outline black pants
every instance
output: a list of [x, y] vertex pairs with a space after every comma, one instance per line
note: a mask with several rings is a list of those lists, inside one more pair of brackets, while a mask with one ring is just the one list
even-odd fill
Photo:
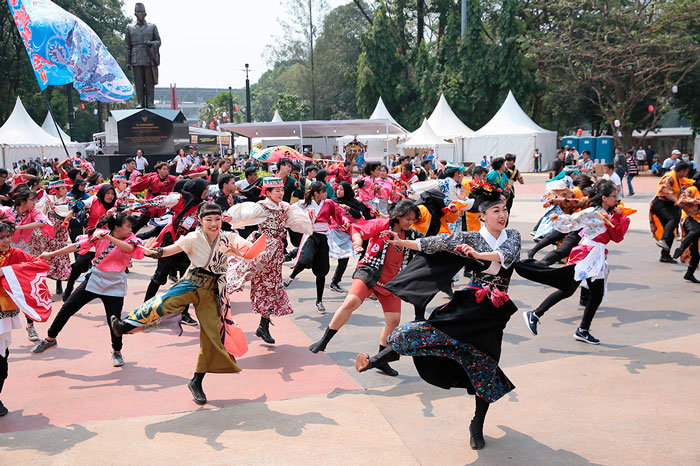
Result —
[[[595, 280], [587, 279], [587, 283], [589, 288], [589, 300], [585, 308], [579, 328], [589, 330], [593, 318], [604, 296], [604, 279]], [[561, 301], [573, 295], [581, 282], [575, 280], [567, 290], [557, 290], [548, 296], [538, 307], [534, 312], [538, 317], [542, 317], [549, 309]]]
[[553, 251], [547, 253], [541, 261], [547, 265], [551, 265], [569, 256], [573, 248], [579, 244], [581, 238], [578, 231], [568, 233], [559, 246]]
[[651, 212], [657, 216], [662, 224], [664, 229], [661, 240], [669, 246], [670, 249], [675, 237], [676, 230], [680, 221], [680, 209], [674, 205], [673, 201], [664, 201], [657, 197], [652, 201], [651, 208]]
[[76, 280], [84, 273], [90, 270], [95, 254], [94, 252], [88, 252], [84, 254], [77, 254], [76, 261], [71, 266], [71, 271], [66, 284], [65, 293], [66, 294], [70, 295], [74, 287]]
[[141, 213], [136, 216], [137, 220], [136, 224], [132, 227], [132, 232], [136, 235], [139, 231], [141, 229], [149, 223], [150, 217], [147, 213]]
[[562, 241], [567, 235], [556, 230], [554, 230], [544, 237], [537, 243], [533, 247], [529, 252], [527, 256], [531, 258], [534, 257], [535, 253], [548, 246], [556, 244], [558, 241]]
[[9, 348], [6, 348], [5, 355], [0, 355], [0, 393], [2, 393], [2, 389], [5, 381], [8, 375], [8, 368]]
[[77, 290], [76, 289], [64, 303], [52, 323], [47, 332], [48, 337], [55, 339], [71, 317], [91, 301], [98, 298], [102, 300], [107, 318], [107, 326], [110, 332], [112, 347], [113, 351], [121, 351], [122, 347], [122, 337], [114, 334], [111, 328], [110, 319], [112, 315], [116, 316], [120, 321], [125, 297], [107, 296], [98, 294], [88, 291], [85, 289], [89, 281], [89, 275]]
[[681, 251], [683, 251], [687, 248], [690, 248], [690, 252], [691, 258], [688, 265], [694, 270], [700, 263], [700, 253], [698, 249], [698, 246], [700, 238], [700, 224], [694, 218], [687, 217], [683, 224], [686, 234], [686, 235], [680, 246]]
[[333, 284], [339, 284], [347, 268], [349, 262], [349, 258], [341, 258], [343, 259], [338, 259], [338, 263], [333, 276], [332, 281]]
[[75, 243], [77, 237], [83, 234], [84, 229], [82, 224], [75, 219], [76, 218], [71, 218], [69, 222], [68, 231], [69, 229], [69, 236], [71, 243]]
[[325, 286], [325, 278], [330, 270], [328, 241], [326, 236], [320, 233], [313, 233], [306, 241], [302, 247], [300, 256], [289, 278], [294, 278], [306, 268], [311, 268], [316, 278], [317, 303], [322, 302]]

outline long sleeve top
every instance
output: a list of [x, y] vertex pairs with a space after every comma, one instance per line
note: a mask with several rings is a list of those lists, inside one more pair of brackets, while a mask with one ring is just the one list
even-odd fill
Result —
[[313, 224], [313, 232], [327, 234], [331, 228], [341, 226], [349, 222], [345, 216], [345, 210], [339, 204], [334, 201], [325, 199], [327, 200], [322, 200], [320, 204], [312, 200], [308, 205], [301, 201], [297, 204], [299, 208], [306, 211], [309, 215]]
[[[43, 223], [40, 228], [43, 235], [51, 238], [54, 234], [55, 228], [52, 223], [45, 215], [35, 208], [21, 215], [16, 207], [6, 207], [4, 206], [0, 208], [0, 216], [11, 222], [16, 226], [20, 226], [36, 222]], [[21, 239], [27, 242], [31, 240], [33, 229], [23, 229], [21, 230], [15, 230], [11, 238], [11, 242], [19, 242]]]

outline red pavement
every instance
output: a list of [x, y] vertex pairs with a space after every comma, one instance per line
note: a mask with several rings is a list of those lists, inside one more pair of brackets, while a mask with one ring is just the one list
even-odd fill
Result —
[[[58, 346], [38, 355], [30, 352], [32, 346], [23, 330], [14, 330], [10, 358], [9, 376], [3, 391], [3, 400], [11, 411], [0, 424], [0, 433], [38, 429], [97, 421], [191, 411], [197, 409], [186, 386], [187, 381], [192, 377], [198, 351], [198, 329], [186, 327], [182, 336], [163, 331], [125, 336], [123, 353], [127, 364], [121, 368], [113, 368], [111, 363], [109, 335], [101, 301], [94, 301], [71, 319], [57, 339]], [[243, 370], [240, 374], [207, 374], [203, 385], [209, 400], [207, 407], [224, 407], [264, 399], [268, 401], [288, 399], [361, 388], [325, 354], [311, 354], [306, 347], [312, 342], [287, 318], [275, 319], [272, 331], [278, 343], [274, 346], [264, 346], [254, 334], [259, 318], [250, 312], [249, 296], [242, 292], [235, 307], [241, 312], [235, 317], [246, 333], [250, 350], [238, 361]], [[129, 280], [130, 291], [124, 311], [131, 310], [142, 302], [146, 280]], [[40, 336], [44, 337], [49, 324], [36, 324]], [[54, 316], [62, 304], [60, 300], [54, 303]], [[145, 267], [139, 263], [133, 270], [140, 271]]]

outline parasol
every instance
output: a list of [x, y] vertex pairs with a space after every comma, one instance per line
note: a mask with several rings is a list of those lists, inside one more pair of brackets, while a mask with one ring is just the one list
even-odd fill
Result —
[[252, 154], [253, 157], [261, 162], [268, 163], [273, 163], [278, 161], [282, 158], [287, 158], [291, 160], [298, 160], [311, 161], [314, 159], [303, 155], [297, 151], [287, 146], [277, 146], [275, 147], [271, 147]]

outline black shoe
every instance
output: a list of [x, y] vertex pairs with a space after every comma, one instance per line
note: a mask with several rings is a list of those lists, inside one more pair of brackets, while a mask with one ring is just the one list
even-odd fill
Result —
[[683, 251], [682, 251], [680, 247], [678, 249], [677, 247], [672, 256], [674, 258], [672, 259], [677, 259], [681, 256]]
[[48, 338], [45, 338], [36, 345], [31, 350], [32, 353], [41, 353], [45, 351], [47, 349], [54, 347], [56, 347], [57, 343], [56, 339], [52, 340], [48, 340]]
[[261, 319], [259, 326], [256, 331], [255, 335], [260, 338], [266, 343], [271, 344], [275, 344], [275, 339], [271, 335], [269, 331], [269, 327], [270, 323], [269, 319]]
[[332, 291], [340, 293], [345, 293], [345, 290], [342, 288], [336, 283], [331, 283], [329, 287]]
[[56, 286], [56, 294], [58, 295], [62, 295], [64, 291], [63, 288], [62, 283], [61, 281], [57, 281]]
[[483, 427], [478, 425], [473, 419], [469, 426], [470, 438], [470, 446], [472, 450], [479, 450], [485, 448], [485, 440], [483, 436]]
[[388, 363], [382, 363], [384, 364], [379, 364], [375, 365], [376, 368], [381, 371], [386, 375], [394, 377], [399, 375], [398, 371], [397, 371], [391, 367]]
[[537, 336], [537, 326], [539, 323], [539, 317], [532, 311], [524, 311], [523, 316], [528, 329], [533, 335]]
[[662, 255], [659, 260], [659, 262], [667, 263], [671, 263], [674, 264], [678, 262], [669, 255]]
[[600, 340], [592, 336], [589, 331], [584, 329], [578, 328], [573, 336], [576, 340], [584, 342], [589, 344], [596, 345], [600, 344]]
[[380, 346], [379, 351], [375, 356], [369, 357], [369, 355], [365, 353], [358, 354], [355, 363], [356, 370], [359, 372], [363, 372], [373, 368], [377, 368], [389, 376], [397, 376], [398, 372], [387, 363], [399, 360], [400, 355], [392, 349], [384, 346]]
[[328, 343], [333, 337], [337, 332], [337, 330], [333, 330], [327, 327], [322, 338], [318, 341], [309, 346], [308, 348], [311, 352], [316, 354], [320, 351], [325, 351], [326, 347]]
[[699, 280], [693, 276], [695, 275], [691, 272], [686, 272], [683, 278], [693, 283], [700, 283], [700, 280]]
[[196, 326], [198, 325], [197, 321], [192, 318], [187, 312], [183, 312], [182, 314], [182, 318], [181, 320], [182, 324], [190, 326]]
[[198, 383], [194, 380], [190, 380], [188, 383], [188, 387], [191, 392], [195, 402], [200, 405], [206, 404], [207, 400], [205, 393], [204, 393], [200, 383]]
[[120, 320], [115, 316], [110, 316], [110, 326], [113, 333], [117, 336], [123, 336], [131, 331], [136, 327]]
[[8, 410], [0, 400], [0, 417], [5, 416], [9, 412]]

